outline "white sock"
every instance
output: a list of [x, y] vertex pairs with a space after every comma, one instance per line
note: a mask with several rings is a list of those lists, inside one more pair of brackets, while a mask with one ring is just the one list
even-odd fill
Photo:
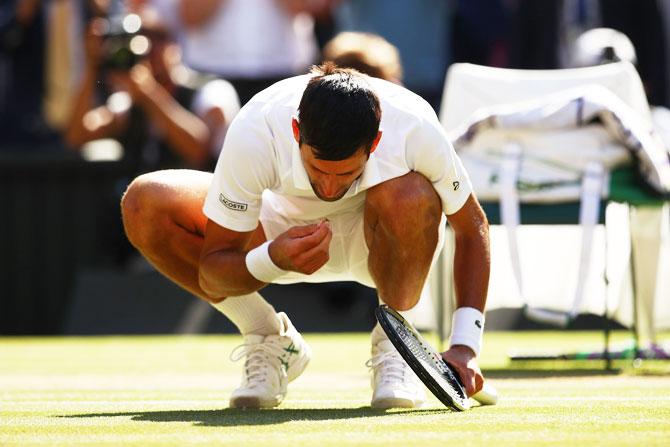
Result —
[[222, 301], [212, 305], [234, 323], [238, 328], [242, 335], [252, 334], [261, 335], [266, 335], [279, 334], [281, 330], [281, 321], [273, 306], [268, 303], [259, 293], [255, 292], [247, 295], [232, 297], [228, 297]]

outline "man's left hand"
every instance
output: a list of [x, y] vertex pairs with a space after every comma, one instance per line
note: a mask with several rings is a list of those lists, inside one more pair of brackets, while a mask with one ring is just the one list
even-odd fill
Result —
[[483, 386], [484, 380], [483, 376], [478, 364], [475, 353], [469, 347], [462, 345], [455, 345], [448, 350], [442, 353], [442, 358], [455, 369], [464, 385], [468, 396], [472, 396], [481, 390]]

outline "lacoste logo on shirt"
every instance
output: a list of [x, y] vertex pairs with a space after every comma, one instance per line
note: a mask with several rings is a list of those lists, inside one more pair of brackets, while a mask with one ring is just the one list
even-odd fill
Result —
[[475, 320], [475, 325], [480, 329], [482, 328], [480, 320]]
[[219, 194], [219, 201], [226, 207], [232, 210], [237, 211], [246, 211], [247, 209], [247, 204], [242, 203], [233, 201], [228, 199], [223, 194]]
[[451, 184], [453, 184], [454, 191], [458, 190], [460, 185], [461, 184], [457, 181], [455, 181]]

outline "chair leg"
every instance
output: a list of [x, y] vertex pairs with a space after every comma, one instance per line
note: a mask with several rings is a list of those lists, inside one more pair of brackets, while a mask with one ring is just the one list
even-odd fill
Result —
[[609, 317], [609, 280], [607, 272], [608, 264], [608, 246], [607, 223], [607, 219], [605, 216], [605, 228], [604, 247], [605, 253], [604, 260], [605, 258], [603, 277], [605, 286], [604, 307], [603, 321], [604, 325], [604, 349], [603, 354], [605, 361], [605, 368], [608, 372], [612, 370], [612, 360], [610, 350], [611, 329], [611, 325]]

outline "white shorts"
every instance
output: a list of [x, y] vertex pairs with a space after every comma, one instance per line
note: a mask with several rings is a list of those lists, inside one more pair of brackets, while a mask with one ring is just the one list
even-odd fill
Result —
[[[328, 262], [316, 272], [310, 275], [294, 272], [289, 272], [273, 282], [280, 284], [289, 284], [302, 282], [317, 283], [340, 281], [354, 281], [369, 287], [376, 288], [368, 269], [368, 257], [369, 253], [364, 234], [364, 202], [362, 201], [357, 208], [322, 217], [329, 220], [333, 234], [329, 252], [330, 258]], [[291, 227], [317, 223], [322, 219], [306, 220], [286, 217], [278, 203], [266, 203], [271, 197], [264, 195], [261, 209], [260, 218], [267, 240], [274, 239]], [[444, 243], [445, 234], [446, 218], [443, 213], [439, 231], [439, 239], [432, 261], [431, 268], [435, 265]]]

